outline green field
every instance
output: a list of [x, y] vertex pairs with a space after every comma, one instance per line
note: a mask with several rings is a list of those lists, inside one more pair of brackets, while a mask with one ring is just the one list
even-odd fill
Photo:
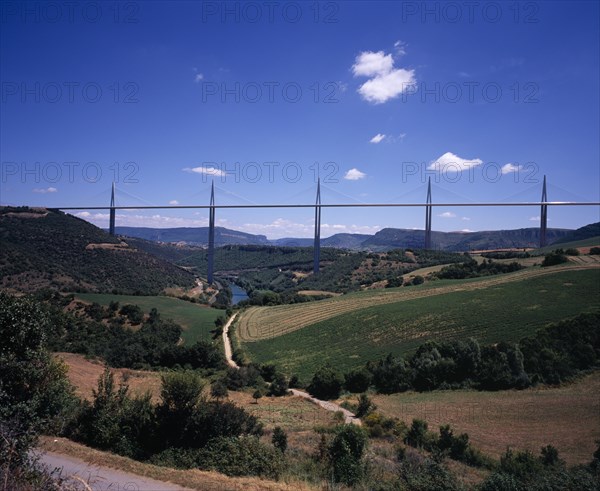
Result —
[[473, 337], [482, 343], [491, 343], [503, 340], [516, 341], [548, 323], [600, 308], [600, 271], [595, 268], [588, 270], [560, 270], [541, 276], [524, 277], [519, 281], [499, 283], [482, 282], [481, 288], [468, 291], [459, 291], [367, 307], [340, 315], [279, 336], [242, 344], [256, 362], [272, 362], [282, 367], [285, 372], [297, 374], [306, 381], [318, 367], [327, 361], [344, 371], [391, 353], [405, 355], [427, 340], [445, 340]]
[[215, 328], [214, 321], [221, 315], [225, 315], [224, 311], [194, 304], [175, 298], [163, 296], [143, 296], [100, 294], [76, 294], [77, 298], [87, 302], [95, 302], [106, 306], [112, 301], [117, 301], [120, 305], [131, 304], [138, 305], [146, 314], [155, 307], [163, 319], [171, 319], [184, 328], [182, 336], [185, 344], [189, 345], [201, 340], [208, 341], [212, 339], [209, 331]]
[[534, 255], [541, 254], [545, 254], [559, 248], [565, 249], [570, 248], [589, 247], [600, 246], [600, 236], [598, 236], [589, 238], [576, 241], [561, 243], [557, 243], [541, 248], [529, 252]]

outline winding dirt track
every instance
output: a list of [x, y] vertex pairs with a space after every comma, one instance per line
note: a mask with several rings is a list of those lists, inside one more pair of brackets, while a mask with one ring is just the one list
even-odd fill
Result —
[[[360, 419], [356, 417], [353, 413], [335, 403], [318, 399], [312, 396], [306, 392], [295, 389], [290, 389], [290, 392], [294, 395], [304, 398], [329, 411], [338, 412], [343, 412], [345, 424], [355, 424], [360, 426], [362, 423]], [[237, 315], [237, 312], [228, 320], [223, 329], [223, 338], [225, 355], [228, 366], [238, 369], [240, 368], [232, 358], [232, 349], [230, 339], [228, 335], [230, 326]]]
[[337, 316], [372, 306], [388, 304], [461, 291], [471, 291], [517, 281], [565, 272], [600, 268], [600, 260], [590, 256], [584, 262], [581, 257], [569, 264], [550, 268], [536, 269], [527, 269], [513, 273], [487, 278], [477, 281], [437, 287], [423, 288], [416, 287], [396, 289], [388, 291], [361, 292], [316, 302], [268, 307], [251, 307], [240, 315], [237, 332], [242, 342], [253, 342], [286, 334]]

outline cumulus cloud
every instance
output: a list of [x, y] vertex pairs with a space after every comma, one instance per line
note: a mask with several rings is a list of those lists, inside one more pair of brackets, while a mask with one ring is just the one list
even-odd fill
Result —
[[456, 214], [452, 212], [444, 212], [440, 214], [437, 216], [444, 218], [455, 218], [456, 216]]
[[173, 205], [179, 205], [179, 202], [176, 200], [172, 200], [168, 202], [170, 203], [168, 204]]
[[366, 177], [366, 174], [355, 168], [351, 168], [353, 169], [348, 170], [344, 176], [344, 179], [349, 180], [358, 180], [362, 179]]
[[195, 75], [194, 80], [197, 84], [198, 83], [202, 81], [204, 77], [202, 73], [198, 73], [196, 74]]
[[378, 144], [379, 143], [385, 138], [387, 137], [385, 136], [387, 135], [378, 133], [378, 134], [373, 137], [370, 141], [370, 143]]
[[469, 217], [464, 216], [460, 218], [462, 219], [461, 220], [465, 221], [469, 221], [472, 219]]
[[508, 163], [501, 167], [501, 174], [506, 174], [511, 173], [518, 172], [523, 169], [523, 166], [519, 165], [515, 165], [511, 163]]
[[51, 193], [55, 193], [59, 190], [58, 189], [53, 187], [50, 187], [46, 188], [34, 188], [32, 191], [35, 193], [44, 194]]
[[[367, 51], [359, 53], [352, 68], [355, 77], [360, 76], [371, 78], [359, 87], [358, 92], [366, 101], [378, 104], [384, 103], [398, 96], [410, 87], [415, 85], [415, 71], [394, 67], [394, 60], [391, 54], [386, 54], [382, 51], [374, 52]], [[402, 54], [404, 54], [404, 50], [400, 44], [396, 48], [401, 48]]]
[[[299, 223], [283, 218], [278, 218], [269, 223], [247, 223], [233, 228], [249, 233], [266, 235], [270, 239], [289, 237], [309, 238], [313, 236], [314, 232], [314, 224], [312, 222], [303, 223]], [[369, 226], [364, 226], [353, 224], [348, 225], [344, 224], [333, 224], [323, 223], [321, 226], [321, 233], [323, 238], [338, 233], [369, 234], [373, 234], [382, 229], [379, 225]]]
[[200, 166], [199, 167], [189, 168], [190, 167], [181, 169], [185, 172], [202, 174], [220, 177], [226, 175], [226, 172], [214, 167]]
[[450, 152], [447, 152], [437, 159], [431, 162], [427, 169], [430, 170], [434, 170], [438, 172], [458, 172], [472, 168], [480, 165], [484, 162], [480, 159], [464, 159]]

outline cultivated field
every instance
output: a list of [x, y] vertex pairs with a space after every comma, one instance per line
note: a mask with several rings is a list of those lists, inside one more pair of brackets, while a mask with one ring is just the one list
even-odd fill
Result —
[[388, 416], [395, 416], [409, 424], [415, 418], [427, 420], [430, 429], [437, 432], [439, 425], [450, 424], [456, 433], [467, 432], [475, 447], [497, 459], [508, 447], [521, 450], [529, 449], [538, 456], [541, 447], [550, 444], [559, 449], [559, 456], [572, 465], [591, 461], [593, 452], [597, 447], [596, 440], [600, 440], [600, 371], [578, 379], [575, 383], [555, 388], [532, 388], [521, 391], [480, 392], [463, 390], [420, 393], [411, 392], [399, 394], [372, 396], [379, 411]]
[[340, 315], [378, 305], [383, 305], [463, 291], [472, 291], [488, 288], [507, 283], [513, 283], [554, 274], [558, 271], [570, 271], [600, 267], [600, 262], [595, 261], [589, 264], [571, 264], [548, 268], [532, 268], [503, 275], [465, 280], [442, 280], [414, 287], [405, 287], [347, 294], [343, 296], [311, 303], [268, 307], [252, 307], [243, 312], [239, 318], [237, 334], [243, 342], [253, 342], [286, 334]]
[[[275, 363], [288, 373], [295, 373], [306, 381], [326, 360], [344, 371], [389, 354], [406, 355], [427, 340], [448, 340], [475, 337], [481, 344], [502, 341], [516, 341], [548, 323], [600, 308], [600, 272], [599, 268], [585, 269], [570, 266], [565, 268], [539, 269], [478, 281], [462, 282], [458, 285], [427, 288], [413, 287], [381, 292], [381, 298], [371, 293], [353, 295], [353, 302], [345, 301], [349, 296], [306, 305], [308, 320], [298, 311], [290, 317], [290, 322], [306, 327], [288, 332], [271, 324], [273, 335], [271, 339], [242, 343], [254, 361]], [[322, 307], [321, 317], [315, 307]], [[397, 301], [384, 303], [389, 297]]]
[[220, 315], [224, 315], [223, 311], [206, 307], [175, 298], [163, 296], [143, 296], [100, 294], [76, 294], [77, 298], [87, 302], [95, 302], [106, 306], [112, 301], [118, 301], [121, 307], [126, 304], [138, 305], [145, 313], [149, 313], [152, 308], [156, 308], [163, 319], [171, 319], [184, 328], [182, 336], [185, 344], [192, 344], [200, 340], [207, 341], [212, 340], [210, 330], [215, 328], [214, 322]]

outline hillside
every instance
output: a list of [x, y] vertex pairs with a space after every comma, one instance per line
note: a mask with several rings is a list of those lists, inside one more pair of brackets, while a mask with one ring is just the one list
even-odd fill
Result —
[[587, 239], [596, 238], [600, 236], [600, 222], [590, 224], [575, 230], [563, 237], [557, 240], [554, 244], [561, 244], [569, 242], [581, 241]]
[[[539, 243], [539, 228], [528, 228], [524, 229], [483, 231], [475, 232], [446, 232], [432, 231], [433, 250], [462, 251], [489, 249], [537, 247]], [[340, 233], [321, 239], [321, 246], [360, 251], [385, 251], [398, 248], [424, 248], [424, 230], [385, 228], [373, 235]], [[175, 243], [207, 247], [208, 239], [208, 227], [190, 228], [168, 228], [162, 229], [130, 227], [116, 227], [116, 233], [124, 236], [140, 238], [145, 240], [166, 243]], [[285, 238], [270, 240], [263, 235], [255, 235], [216, 226], [215, 231], [215, 246], [236, 245], [264, 245], [294, 247], [313, 247], [313, 238]], [[548, 243], [552, 243], [570, 236], [574, 230], [550, 228], [546, 231]]]
[[110, 292], [156, 294], [171, 286], [190, 287], [194, 285], [194, 276], [171, 263], [130, 246], [86, 221], [58, 211], [44, 209], [14, 208], [0, 208], [0, 287], [20, 291], [31, 291], [45, 287], [71, 291]]
[[588, 268], [574, 265], [521, 271], [496, 277], [473, 280], [442, 281], [409, 288], [401, 288], [376, 292], [361, 292], [300, 306], [253, 307], [242, 314], [237, 323], [236, 332], [253, 361], [275, 363], [289, 373], [294, 373], [307, 380], [326, 359], [343, 372], [389, 354], [405, 355], [428, 340], [444, 341], [474, 337], [480, 342], [516, 341], [548, 323], [600, 308], [599, 263]]
[[[199, 245], [206, 246], [208, 243], [208, 227], [195, 227], [163, 228], [159, 229], [142, 227], [120, 227], [118, 226], [114, 228], [116, 234], [130, 237], [134, 237], [158, 242], [175, 243], [179, 242], [194, 245]], [[219, 246], [223, 245], [236, 244], [248, 245], [252, 244], [261, 245], [266, 245], [270, 243], [265, 236], [250, 234], [221, 227], [215, 227], [215, 245]]]

